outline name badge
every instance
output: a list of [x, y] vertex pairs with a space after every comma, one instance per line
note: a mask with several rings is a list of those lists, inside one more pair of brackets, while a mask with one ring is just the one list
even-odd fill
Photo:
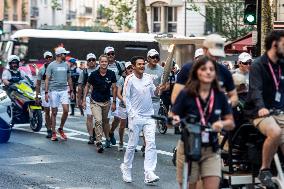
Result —
[[203, 130], [202, 135], [202, 143], [209, 143], [209, 133], [208, 132], [204, 132]]
[[275, 95], [275, 100], [276, 102], [280, 102], [281, 100], [281, 94], [278, 90]]

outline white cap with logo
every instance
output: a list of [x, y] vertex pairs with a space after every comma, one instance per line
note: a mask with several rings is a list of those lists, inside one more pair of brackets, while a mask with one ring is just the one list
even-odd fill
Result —
[[125, 63], [125, 68], [129, 68], [127, 67], [132, 66], [131, 62], [129, 61]]
[[114, 48], [110, 46], [106, 47], [104, 50], [104, 54], [106, 54], [110, 52], [114, 52]]
[[59, 47], [55, 49], [55, 53], [56, 55], [65, 54], [69, 54], [70, 52], [71, 51], [67, 51], [64, 47]]
[[200, 48], [196, 50], [195, 53], [194, 58], [198, 58], [200, 56], [204, 55], [204, 52], [202, 48]]
[[9, 63], [15, 60], [19, 62], [20, 62], [20, 58], [16, 55], [10, 55], [7, 60], [8, 62]]
[[248, 53], [244, 52], [240, 54], [238, 58], [238, 61], [241, 62], [247, 62], [248, 60], [252, 60], [252, 56]]
[[225, 57], [224, 45], [225, 41], [220, 35], [216, 34], [211, 34], [206, 37], [203, 43], [203, 46], [208, 49], [209, 53], [213, 56], [220, 57]]
[[46, 58], [48, 56], [53, 57], [53, 55], [50, 51], [46, 51], [45, 53], [44, 51], [43, 57]]
[[147, 57], [152, 56], [159, 55], [158, 51], [154, 49], [150, 49], [147, 54]]
[[87, 53], [86, 60], [92, 59], [90, 58], [96, 59], [96, 58], [95, 54], [91, 53], [89, 53], [88, 55]]

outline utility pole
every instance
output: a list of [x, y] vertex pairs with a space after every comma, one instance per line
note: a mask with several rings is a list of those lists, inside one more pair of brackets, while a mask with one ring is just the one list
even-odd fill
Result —
[[261, 7], [262, 3], [260, 2], [263, 0], [257, 0], [257, 38], [256, 51], [256, 55], [259, 56], [261, 55], [261, 20], [262, 22], [261, 15], [261, 9], [262, 5]]

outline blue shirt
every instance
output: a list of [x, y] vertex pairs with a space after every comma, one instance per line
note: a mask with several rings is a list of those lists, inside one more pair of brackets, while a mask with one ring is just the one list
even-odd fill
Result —
[[[226, 67], [218, 63], [217, 64], [217, 75], [220, 87], [223, 88], [228, 92], [229, 92], [235, 89], [234, 81], [230, 72]], [[176, 83], [178, 83], [184, 85], [185, 85], [189, 77], [190, 71], [193, 65], [193, 63], [188, 63], [184, 65], [178, 74]]]

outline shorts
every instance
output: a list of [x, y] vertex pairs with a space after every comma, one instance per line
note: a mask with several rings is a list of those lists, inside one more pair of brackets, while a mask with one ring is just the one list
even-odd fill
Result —
[[152, 102], [154, 111], [154, 115], [158, 115], [160, 107], [160, 102]]
[[117, 117], [119, 117], [121, 119], [127, 119], [127, 112], [126, 108], [124, 108], [120, 106], [118, 106], [117, 109]]
[[92, 115], [92, 113], [90, 105], [90, 97], [87, 96], [86, 99], [86, 110], [85, 111], [86, 115]]
[[265, 126], [268, 125], [272, 126], [277, 126], [281, 128], [281, 132], [280, 145], [284, 144], [284, 115], [274, 115], [272, 116], [260, 118], [257, 118], [253, 120], [253, 123], [256, 128], [264, 135], [266, 135], [265, 132]]
[[[191, 168], [192, 169], [188, 171], [192, 174], [190, 174], [188, 179], [190, 184], [196, 183], [200, 178], [208, 177], [209, 176], [213, 176], [221, 178], [221, 159], [220, 154], [212, 151], [212, 147], [202, 147], [201, 156], [201, 160], [198, 162], [192, 162]], [[177, 147], [176, 168], [177, 166], [177, 175], [176, 175], [178, 183], [182, 183], [183, 178], [183, 174], [184, 156], [184, 144], [180, 139], [177, 146]]]
[[108, 113], [108, 117], [109, 119], [113, 116], [114, 117], [118, 117], [118, 110], [119, 104], [119, 100], [117, 97], [116, 104], [116, 109], [113, 113], [111, 110], [111, 108], [113, 101], [113, 97], [111, 97], [110, 104], [110, 108]]
[[60, 104], [70, 104], [69, 97], [67, 90], [65, 91], [50, 91], [49, 100], [50, 98], [50, 104], [52, 108], [58, 108]]
[[46, 102], [45, 97], [45, 93], [43, 90], [41, 93], [41, 102], [43, 107], [45, 108], [49, 108], [50, 106], [50, 97], [49, 100], [48, 102]]

